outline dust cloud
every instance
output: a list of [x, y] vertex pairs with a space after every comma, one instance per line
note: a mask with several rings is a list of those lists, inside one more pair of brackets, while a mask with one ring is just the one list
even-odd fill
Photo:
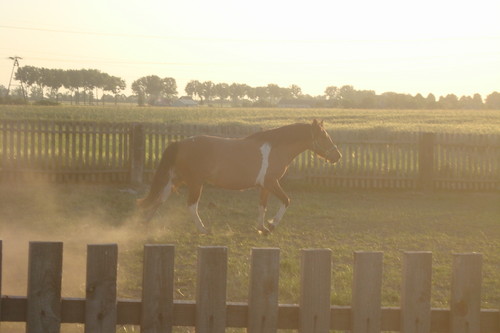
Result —
[[27, 292], [27, 278], [29, 245], [30, 241], [46, 241], [63, 242], [62, 297], [85, 297], [86, 256], [88, 244], [98, 244], [117, 243], [119, 251], [119, 266], [122, 254], [142, 248], [142, 244], [147, 243], [151, 234], [138, 224], [135, 214], [135, 201], [140, 194], [126, 188], [79, 185], [50, 185], [38, 183], [34, 184], [0, 184], [0, 239], [3, 245], [2, 295], [25, 296]]

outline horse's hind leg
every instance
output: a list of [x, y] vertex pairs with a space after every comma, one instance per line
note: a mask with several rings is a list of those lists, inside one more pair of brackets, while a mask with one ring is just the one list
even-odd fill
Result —
[[[144, 224], [150, 221], [154, 216], [159, 207], [167, 200], [171, 193], [174, 187], [175, 175], [171, 169], [168, 173], [168, 178], [164, 178], [166, 182], [168, 180], [167, 184], [163, 186], [163, 189], [161, 185], [152, 185], [152, 189], [146, 198], [138, 200], [138, 204], [141, 209], [140, 217], [140, 221]], [[153, 191], [153, 186], [155, 187]]]
[[201, 185], [197, 185], [189, 184], [188, 205], [188, 209], [192, 216], [194, 222], [200, 233], [208, 234], [209, 232], [203, 223], [198, 213], [198, 205], [202, 190], [203, 186]]

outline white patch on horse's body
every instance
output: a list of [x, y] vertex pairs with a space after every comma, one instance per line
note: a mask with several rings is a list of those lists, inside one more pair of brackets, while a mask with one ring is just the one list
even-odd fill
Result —
[[261, 186], [265, 186], [264, 185], [265, 178], [269, 164], [269, 157], [271, 150], [271, 146], [269, 143], [265, 143], [260, 147], [261, 155], [262, 153], [262, 158], [261, 167], [256, 179], [256, 184]]

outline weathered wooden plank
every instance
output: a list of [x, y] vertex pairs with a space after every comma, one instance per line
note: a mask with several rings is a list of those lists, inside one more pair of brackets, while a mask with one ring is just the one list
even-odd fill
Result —
[[401, 332], [406, 333], [423, 333], [430, 332], [431, 318], [431, 307], [430, 303], [431, 299], [432, 252], [405, 252], [403, 259], [403, 276], [401, 296]]
[[149, 333], [172, 332], [173, 316], [174, 264], [174, 253], [175, 249], [173, 245], [144, 245], [144, 252], [143, 284], [142, 291], [141, 332]]
[[300, 306], [299, 323], [300, 321], [299, 331], [304, 333], [308, 332], [313, 333], [328, 332], [330, 327], [330, 306], [331, 284], [331, 249], [306, 249], [301, 251], [301, 277]]
[[129, 144], [130, 152], [130, 183], [137, 185], [143, 183], [143, 178], [145, 158], [145, 139], [144, 128], [142, 124], [133, 124], [130, 130], [130, 140]]
[[477, 253], [471, 253], [469, 254], [458, 254], [454, 255], [453, 262], [451, 288], [450, 315], [450, 324], [451, 332], [458, 333], [462, 332], [473, 333], [478, 333], [481, 331], [480, 318], [482, 271], [482, 255]]
[[248, 303], [248, 333], [267, 333], [276, 332], [278, 319], [278, 301], [279, 279], [279, 257], [280, 251], [276, 248], [253, 248], [252, 253], [250, 283]]
[[354, 274], [352, 296], [352, 332], [374, 333], [381, 331], [381, 296], [382, 274], [382, 264], [383, 252], [354, 252]]
[[[4, 241], [0, 240], [0, 295], [2, 295], [2, 271], [3, 265], [2, 267], [3, 249], [3, 242]], [[2, 314], [2, 304], [0, 301], [0, 320], [1, 322]]]
[[419, 186], [421, 189], [430, 190], [433, 188], [434, 166], [434, 157], [435, 133], [422, 133], [420, 138], [419, 145], [418, 161], [419, 179]]
[[27, 301], [26, 332], [30, 333], [47, 332], [59, 332], [61, 320], [61, 292], [63, 244], [60, 242], [30, 242], [29, 249], [28, 278]]
[[116, 331], [117, 317], [116, 292], [117, 282], [117, 258], [118, 250], [116, 244], [107, 244], [103, 245], [88, 245], [87, 252], [86, 298], [85, 315], [85, 333], [111, 333]]
[[197, 277], [196, 304], [196, 331], [200, 333], [204, 332], [217, 333], [222, 333], [225, 331], [226, 319], [226, 304], [227, 272], [227, 247], [198, 247], [198, 254]]
[[[2, 296], [0, 303], [3, 309], [0, 321], [5, 322], [26, 322], [27, 302], [26, 297], [16, 296]], [[84, 323], [85, 317], [85, 298], [62, 298], [61, 323]], [[117, 325], [140, 325], [141, 300], [118, 300], [117, 307]], [[174, 326], [185, 327], [195, 327], [196, 305], [195, 301], [187, 301], [175, 300], [174, 305]], [[278, 329], [290, 329], [297, 330], [299, 326], [299, 306], [295, 304], [280, 304], [278, 310]], [[242, 328], [247, 327], [247, 305], [243, 303], [232, 303], [228, 302], [226, 327]], [[331, 316], [330, 330], [349, 331], [351, 326], [351, 308], [334, 306], [331, 309]], [[500, 329], [500, 311], [493, 309], [483, 309], [480, 314], [481, 322], [481, 333], [497, 333]], [[381, 308], [381, 330], [386, 331], [400, 331], [400, 308]], [[450, 309], [431, 309], [431, 332], [449, 332]]]

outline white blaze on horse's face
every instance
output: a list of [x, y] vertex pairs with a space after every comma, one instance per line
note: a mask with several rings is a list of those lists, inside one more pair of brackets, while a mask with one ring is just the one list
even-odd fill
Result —
[[256, 185], [264, 186], [265, 177], [266, 175], [269, 164], [269, 157], [271, 150], [271, 145], [268, 143], [264, 143], [260, 148], [261, 153], [262, 157], [261, 167], [257, 176], [256, 181]]

